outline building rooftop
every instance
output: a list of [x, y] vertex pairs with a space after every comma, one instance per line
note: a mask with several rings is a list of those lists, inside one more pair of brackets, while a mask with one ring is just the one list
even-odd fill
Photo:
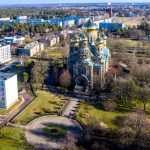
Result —
[[6, 80], [14, 76], [15, 75], [17, 74], [10, 73], [6, 73], [0, 72], [0, 80]]
[[0, 47], [6, 46], [8, 45], [2, 42], [0, 43]]
[[36, 42], [32, 42], [26, 45], [23, 45], [18, 48], [30, 49], [38, 45], [39, 44], [38, 41], [34, 41]]

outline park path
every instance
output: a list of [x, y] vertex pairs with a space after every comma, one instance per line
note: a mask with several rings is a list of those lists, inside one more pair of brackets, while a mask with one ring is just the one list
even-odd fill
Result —
[[52, 139], [48, 138], [43, 135], [43, 127], [44, 129], [47, 125], [52, 124], [58, 125], [62, 125], [67, 128], [68, 131], [74, 134], [75, 138], [79, 139], [82, 135], [82, 128], [78, 122], [74, 120], [70, 119], [66, 117], [58, 116], [45, 116], [34, 120], [27, 125], [26, 127], [25, 136], [28, 142], [29, 143], [34, 146], [35, 149], [38, 150], [59, 150], [63, 148], [64, 146], [64, 138], [62, 139]]
[[71, 98], [70, 101], [66, 107], [62, 114], [62, 116], [66, 117], [70, 117], [70, 114], [76, 113], [76, 111], [79, 105], [79, 99], [73, 98]]

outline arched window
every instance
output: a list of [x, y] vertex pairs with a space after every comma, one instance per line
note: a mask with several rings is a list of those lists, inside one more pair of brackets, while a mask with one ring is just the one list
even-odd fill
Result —
[[83, 65], [79, 70], [79, 73], [82, 74], [86, 74], [86, 69]]

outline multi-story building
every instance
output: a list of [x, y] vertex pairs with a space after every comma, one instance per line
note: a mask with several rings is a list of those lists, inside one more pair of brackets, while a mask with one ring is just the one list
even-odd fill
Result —
[[6, 63], [7, 62], [11, 60], [11, 54], [10, 45], [7, 45], [2, 43], [1, 45], [0, 43], [0, 64]]
[[46, 39], [46, 44], [49, 46], [54, 46], [55, 44], [60, 42], [60, 36], [58, 35], [53, 34], [51, 35], [47, 37], [46, 37], [45, 41]]
[[37, 41], [30, 43], [24, 46], [21, 46], [16, 49], [16, 50], [17, 55], [24, 55], [32, 57], [33, 55], [44, 50], [44, 44], [42, 43], [40, 43]]
[[113, 31], [117, 29], [123, 29], [125, 27], [123, 23], [115, 23], [111, 22], [113, 23], [100, 23], [99, 25], [99, 29], [105, 29], [111, 31]]
[[20, 43], [18, 44], [23, 44], [23, 41], [26, 39], [24, 37], [20, 36], [16, 35], [18, 36], [10, 37], [4, 37], [4, 42], [9, 44]]
[[7, 109], [15, 103], [18, 99], [18, 88], [17, 79], [17, 75], [10, 73], [4, 73], [0, 72], [0, 108], [3, 108]]

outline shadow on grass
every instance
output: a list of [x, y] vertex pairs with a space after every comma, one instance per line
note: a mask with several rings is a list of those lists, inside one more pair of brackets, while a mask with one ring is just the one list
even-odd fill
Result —
[[127, 116], [119, 116], [115, 117], [112, 121], [112, 125], [113, 124], [119, 127], [123, 127], [125, 118]]
[[116, 112], [126, 113], [131, 112], [133, 112], [135, 108], [136, 107], [131, 106], [127, 104], [123, 104], [122, 102], [122, 104], [120, 103], [118, 104], [117, 105]]

